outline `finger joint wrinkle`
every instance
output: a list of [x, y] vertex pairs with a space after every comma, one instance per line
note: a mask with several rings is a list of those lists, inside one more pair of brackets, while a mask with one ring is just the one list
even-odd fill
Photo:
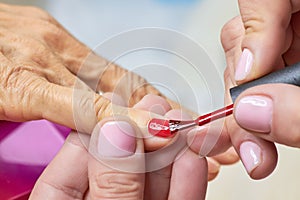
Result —
[[95, 104], [95, 109], [98, 120], [104, 119], [103, 118], [111, 115], [112, 113], [112, 105], [110, 101], [106, 99], [101, 96], [97, 96], [95, 99], [94, 106]]
[[73, 186], [65, 185], [58, 185], [54, 183], [53, 183], [40, 179], [41, 182], [47, 186], [54, 189], [54, 190], [62, 192], [65, 195], [69, 197], [71, 198], [69, 199], [79, 200], [83, 199], [84, 195], [84, 193], [82, 192], [77, 188]]
[[125, 199], [134, 199], [138, 197], [139, 193], [142, 189], [142, 185], [138, 183], [140, 181], [137, 175], [136, 174], [132, 174], [130, 175], [126, 173], [116, 172], [106, 172], [97, 175], [94, 184], [96, 184], [96, 195], [111, 199], [116, 199], [120, 198]]

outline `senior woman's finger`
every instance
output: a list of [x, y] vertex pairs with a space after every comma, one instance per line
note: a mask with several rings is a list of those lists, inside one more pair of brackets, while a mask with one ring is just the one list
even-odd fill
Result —
[[5, 78], [0, 80], [0, 84], [2, 88], [0, 92], [1, 96], [0, 107], [0, 120], [23, 121], [37, 119], [47, 119], [53, 122], [64, 125], [84, 133], [91, 133], [97, 122], [105, 117], [117, 115], [129, 116], [132, 120], [136, 122], [143, 131], [145, 137], [149, 137], [145, 142], [148, 149], [150, 148], [155, 149], [168, 143], [169, 139], [158, 138], [150, 135], [147, 131], [147, 124], [151, 117], [162, 117], [157, 116], [153, 113], [124, 107], [113, 104], [108, 99], [101, 96], [92, 91], [85, 89], [81, 89], [76, 86], [73, 88], [66, 87], [50, 83], [43, 77], [33, 72], [35, 69], [19, 67], [14, 69], [8, 59], [0, 55], [1, 62], [0, 71]]
[[89, 150], [91, 154], [88, 165], [90, 192], [89, 194], [91, 199], [143, 199], [144, 191], [144, 180], [145, 164], [143, 143], [142, 139], [135, 137], [139, 137], [139, 130], [134, 127], [127, 121], [111, 121], [102, 121], [94, 130], [91, 138]]
[[79, 138], [77, 133], [72, 132], [68, 137], [65, 143], [62, 148], [57, 155], [51, 162], [39, 178], [31, 194], [30, 199], [34, 200], [47, 199], [83, 199], [88, 188], [88, 174], [87, 167], [89, 155], [86, 149]]

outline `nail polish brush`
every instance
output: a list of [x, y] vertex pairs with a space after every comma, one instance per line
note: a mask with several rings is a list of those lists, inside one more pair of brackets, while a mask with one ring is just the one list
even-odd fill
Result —
[[[160, 119], [156, 118], [151, 119], [148, 123], [148, 132], [153, 135], [166, 138], [174, 136], [176, 132], [188, 128], [196, 126], [200, 126], [204, 125], [213, 121], [227, 116], [233, 114], [234, 104], [230, 104], [230, 105], [207, 114], [200, 116], [194, 120], [185, 121], [177, 120]], [[267, 84], [282, 83], [295, 85], [300, 87], [300, 62], [293, 65], [289, 66], [277, 71], [273, 72], [258, 79], [237, 86], [230, 89], [230, 94], [233, 102], [235, 102], [236, 98], [245, 90], [252, 87], [260, 85]]]

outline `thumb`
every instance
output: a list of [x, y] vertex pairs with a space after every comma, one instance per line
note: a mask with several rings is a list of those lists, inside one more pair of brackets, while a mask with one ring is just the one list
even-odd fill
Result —
[[281, 56], [289, 47], [292, 41], [292, 30], [290, 24], [291, 16], [297, 5], [293, 4], [293, 0], [279, 0], [275, 1], [263, 0], [257, 0], [253, 1], [245, 0], [239, 0], [239, 8], [245, 31], [241, 46], [242, 53], [239, 61], [236, 67], [235, 76], [236, 81], [239, 83], [254, 79], [266, 74], [276, 69], [284, 66], [284, 62]]
[[126, 121], [105, 121], [104, 120], [97, 125], [93, 132], [90, 143], [90, 157], [88, 165], [89, 181], [89, 194], [92, 199], [143, 199], [144, 187], [145, 161], [144, 158], [144, 151], [142, 139], [136, 139], [136, 135], [138, 134], [138, 129], [135, 128]]

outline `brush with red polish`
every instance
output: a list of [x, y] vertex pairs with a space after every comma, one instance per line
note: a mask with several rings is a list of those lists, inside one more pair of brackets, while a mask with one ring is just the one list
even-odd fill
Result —
[[[174, 136], [178, 131], [196, 126], [200, 126], [204, 125], [213, 121], [227, 116], [233, 114], [234, 104], [232, 104], [225, 107], [199, 117], [194, 120], [186, 121], [175, 120], [159, 119], [155, 118], [150, 120], [148, 123], [148, 132], [153, 135], [166, 138]], [[295, 85], [300, 87], [300, 62], [295, 64], [277, 71], [276, 71], [258, 79], [243, 84], [230, 89], [230, 95], [234, 103], [240, 93], [247, 89], [258, 85], [267, 84], [282, 83]]]

